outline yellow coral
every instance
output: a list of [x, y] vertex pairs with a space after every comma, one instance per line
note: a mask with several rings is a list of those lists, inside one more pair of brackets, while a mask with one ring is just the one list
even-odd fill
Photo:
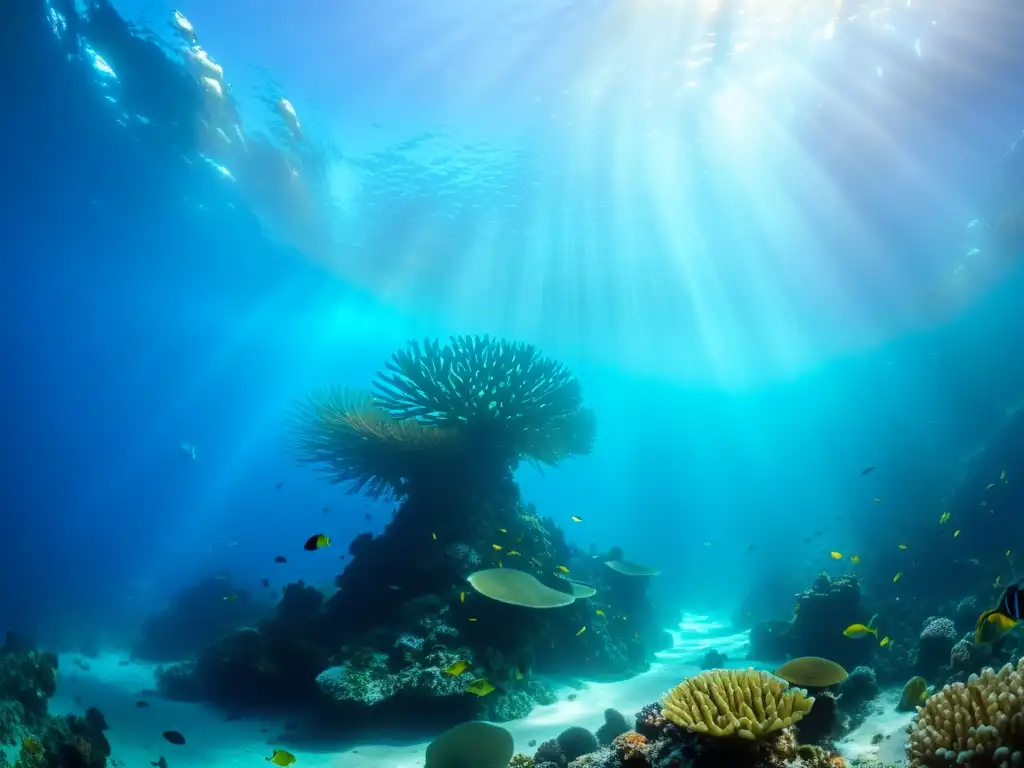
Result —
[[980, 675], [972, 675], [967, 682], [948, 685], [927, 699], [911, 728], [908, 741], [908, 754], [911, 768], [917, 768], [958, 765], [967, 767], [1020, 765], [1022, 757], [1021, 750], [1024, 746], [1024, 658], [1015, 667], [1007, 663], [997, 674], [990, 668], [984, 669]]
[[744, 739], [753, 740], [765, 734], [785, 728], [799, 721], [809, 712], [814, 702], [803, 690], [790, 688], [788, 683], [766, 672], [753, 670], [730, 670], [716, 669], [703, 672], [682, 682], [665, 696], [662, 702], [662, 717], [689, 731], [719, 737], [737, 736]]

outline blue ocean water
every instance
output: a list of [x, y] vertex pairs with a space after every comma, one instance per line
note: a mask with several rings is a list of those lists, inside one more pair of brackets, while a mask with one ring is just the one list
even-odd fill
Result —
[[[569, 544], [590, 555], [615, 547], [662, 572], [649, 591], [662, 610], [759, 621], [783, 614], [820, 571], [849, 572], [852, 552], [863, 587], [885, 602], [900, 571], [906, 600], [948, 599], [978, 580], [973, 573], [946, 590], [951, 562], [1000, 563], [1019, 526], [1013, 504], [958, 520], [955, 544], [937, 522], [977, 455], [1021, 402], [1020, 172], [1022, 12], [1009, 0], [853, 4], [677, 1], [358, 3], [212, 2], [177, 8], [195, 28], [193, 43], [164, 3], [5, 0], [2, 32], [3, 271], [0, 334], [4, 357], [2, 527], [5, 558], [0, 623], [60, 652], [132, 647], [145, 620], [163, 610], [185, 587], [220, 574], [269, 609], [294, 580], [331, 590], [346, 543], [361, 532], [383, 533], [394, 505], [346, 493], [295, 459], [288, 449], [289, 413], [309, 392], [332, 384], [363, 387], [408, 340], [477, 333], [524, 341], [570, 367], [598, 424], [593, 451], [542, 472], [525, 463], [515, 473], [524, 499], [563, 528]], [[337, 541], [329, 557], [304, 557], [302, 541], [321, 530]], [[911, 565], [895, 545], [920, 545]]]

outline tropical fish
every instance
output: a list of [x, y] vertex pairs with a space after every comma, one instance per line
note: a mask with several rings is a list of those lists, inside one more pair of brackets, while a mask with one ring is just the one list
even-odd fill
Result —
[[432, 532], [431, 535], [432, 536], [432, 540], [437, 541], [437, 534], [434, 532]]
[[328, 547], [331, 543], [331, 538], [321, 533], [312, 535], [305, 543], [303, 548], [307, 551], [315, 551], [321, 548]]
[[1005, 588], [995, 608], [983, 612], [979, 617], [976, 623], [975, 634], [975, 643], [992, 642], [1000, 638], [1016, 626], [1024, 614], [1024, 602], [1021, 598], [1021, 588], [1019, 584], [1011, 584]]
[[283, 564], [287, 562], [287, 558], [283, 555], [279, 555], [274, 558], [274, 563], [279, 564]]
[[476, 622], [479, 620], [475, 617], [469, 617], [468, 620], [469, 622], [474, 623], [472, 622]]
[[179, 745], [184, 745], [186, 742], [184, 735], [177, 731], [171, 730], [162, 732], [163, 737], [172, 744]]
[[578, 523], [582, 522], [582, 518], [578, 516], [574, 515], [572, 517], [571, 515], [571, 520], [576, 523]]
[[872, 499], [876, 504], [881, 503], [881, 499], [878, 497], [873, 497], [873, 499]]
[[511, 550], [506, 553], [510, 556], [521, 556], [520, 552], [516, 550]]
[[861, 561], [858, 555], [851, 555], [849, 559], [853, 564], [857, 564]]
[[521, 681], [524, 677], [524, 676], [521, 670], [517, 669], [516, 670], [515, 674], [515, 678], [517, 681]]
[[566, 566], [562, 565], [557, 565], [556, 568], [559, 571], [563, 573], [569, 573], [570, 571]]
[[466, 595], [465, 591], [461, 591], [463, 592], [460, 592], [460, 603], [464, 604]]
[[839, 560], [843, 559], [842, 553], [837, 551], [831, 551], [829, 554], [830, 557], [835, 560]]
[[587, 628], [585, 624], [576, 634], [577, 637], [581, 635], [585, 632]]
[[600, 609], [596, 609], [595, 611], [596, 615], [604, 617], [605, 616], [605, 612], [604, 611]]
[[961, 531], [962, 530], [958, 529], [954, 531], [953, 538], [957, 538], [960, 534]]
[[499, 528], [498, 531], [504, 534], [507, 534], [507, 529], [503, 528]]
[[497, 689], [485, 678], [481, 678], [473, 681], [466, 686], [465, 691], [481, 697], [487, 695]]
[[901, 573], [903, 572], [898, 572], [893, 578], [893, 583], [897, 583], [901, 578], [903, 574]]
[[947, 510], [940, 515], [939, 524], [943, 524], [950, 519], [950, 514]]
[[887, 646], [890, 642], [890, 638], [886, 635], [880, 642], [880, 646], [883, 647]]
[[906, 550], [907, 549], [907, 545], [905, 544], [898, 544], [898, 549], [902, 550]]
[[282, 750], [274, 749], [272, 756], [265, 758], [265, 760], [274, 763], [275, 765], [284, 767], [289, 766], [296, 762], [295, 756], [289, 752]]
[[503, 548], [502, 546], [497, 544], [492, 544], [492, 548], [496, 551], [500, 551], [504, 549]]
[[470, 667], [470, 664], [464, 660], [459, 660], [444, 670], [445, 674], [451, 675], [456, 677], [460, 675]]
[[857, 639], [865, 637], [870, 634], [877, 638], [877, 630], [870, 626], [860, 623], [854, 623], [847, 627], [843, 632], [844, 636], [854, 639]]

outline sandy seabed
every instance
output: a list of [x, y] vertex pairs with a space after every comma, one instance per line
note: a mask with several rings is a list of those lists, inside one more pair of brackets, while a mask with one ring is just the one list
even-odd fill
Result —
[[[238, 768], [264, 765], [275, 748], [286, 749], [296, 755], [298, 768], [423, 768], [426, 742], [400, 742], [333, 745], [320, 739], [313, 749], [287, 730], [285, 719], [257, 718], [226, 719], [223, 712], [201, 704], [173, 702], [141, 694], [145, 690], [155, 688], [155, 664], [125, 663], [126, 655], [112, 652], [88, 659], [72, 654], [61, 656], [58, 693], [50, 705], [54, 714], [82, 713], [85, 707], [97, 706], [107, 719], [114, 760], [128, 768], [144, 768], [164, 755], [170, 768]], [[701, 616], [685, 616], [673, 633], [674, 647], [660, 653], [649, 671], [626, 681], [561, 685], [553, 678], [559, 700], [554, 704], [536, 708], [528, 717], [501, 724], [512, 733], [517, 751], [533, 752], [530, 742], [541, 743], [573, 724], [596, 730], [603, 722], [604, 709], [616, 708], [629, 717], [676, 685], [684, 677], [699, 672], [699, 661], [711, 647], [736, 660], [725, 666], [770, 668], [744, 659], [747, 636]], [[841, 743], [840, 749], [847, 758], [876, 756], [887, 763], [902, 758], [909, 714], [893, 711], [900, 692], [887, 691], [875, 704], [875, 714]], [[165, 730], [177, 730], [186, 736], [186, 745], [174, 746], [161, 737]], [[135, 703], [144, 697], [150, 706], [139, 709]]]

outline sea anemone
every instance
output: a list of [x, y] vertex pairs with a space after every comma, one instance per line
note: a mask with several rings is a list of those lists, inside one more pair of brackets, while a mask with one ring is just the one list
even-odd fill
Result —
[[553, 465], [570, 456], [590, 453], [596, 428], [592, 412], [583, 407], [580, 384], [564, 365], [542, 355], [532, 345], [481, 336], [458, 336], [442, 347], [438, 341], [410, 342], [407, 349], [396, 352], [386, 366], [390, 373], [380, 373], [375, 383], [376, 403], [395, 419], [456, 431], [471, 438], [477, 446], [496, 451], [510, 461], [524, 460]]

